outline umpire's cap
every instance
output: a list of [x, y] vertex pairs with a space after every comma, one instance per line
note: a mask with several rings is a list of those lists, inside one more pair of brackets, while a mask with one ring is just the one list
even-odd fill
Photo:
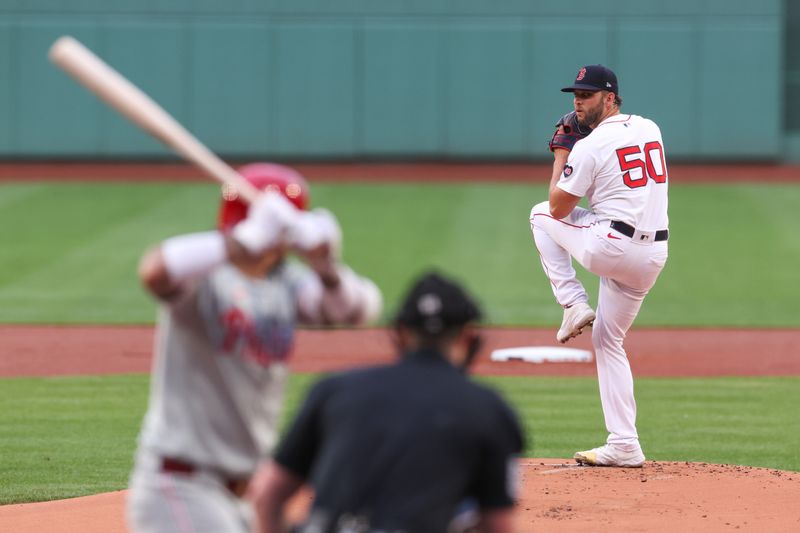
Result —
[[404, 326], [426, 335], [435, 336], [449, 329], [462, 327], [467, 323], [480, 320], [482, 316], [479, 306], [465, 290], [456, 282], [436, 272], [429, 272], [422, 275], [414, 282], [395, 318], [395, 324]]
[[603, 90], [611, 92], [615, 94], [619, 94], [619, 89], [616, 74], [609, 68], [599, 64], [594, 65], [587, 65], [581, 68], [576, 76], [575, 82], [571, 86], [562, 88], [561, 92], [573, 92], [581, 90], [595, 92]]

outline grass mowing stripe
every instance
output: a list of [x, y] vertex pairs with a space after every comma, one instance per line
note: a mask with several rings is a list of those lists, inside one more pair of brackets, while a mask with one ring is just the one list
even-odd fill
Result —
[[[148, 375], [128, 375], [122, 376], [0, 379], [0, 504], [63, 498], [125, 488], [132, 463], [136, 437], [146, 407]], [[795, 414], [800, 399], [800, 378], [748, 378], [670, 379], [644, 378], [636, 381], [640, 436], [649, 460], [685, 460], [749, 465], [800, 471], [797, 441], [800, 437], [800, 424]], [[570, 458], [574, 451], [599, 445], [606, 438], [595, 380], [590, 378], [479, 377], [480, 381], [498, 390], [514, 405], [529, 436], [526, 456]], [[282, 428], [294, 414], [311, 385], [320, 377], [311, 373], [291, 376], [282, 417]]]
[[467, 184], [411, 184], [330, 186], [315, 188], [318, 201], [332, 207], [339, 216], [344, 230], [346, 259], [357, 269], [374, 278], [383, 290], [388, 310], [393, 309], [414, 273], [432, 267], [444, 269], [467, 283], [483, 303], [490, 323], [551, 324], [561, 320], [558, 306], [553, 305], [551, 289], [542, 272], [530, 233], [528, 220], [531, 205], [546, 194], [545, 186], [537, 185], [471, 183]]
[[[800, 454], [797, 443], [800, 439], [800, 422], [794, 414], [795, 407], [800, 401], [800, 378], [706, 378], [702, 379], [644, 378], [636, 380], [640, 436], [648, 458], [655, 460], [687, 460], [741, 464], [800, 471]], [[575, 451], [601, 445], [606, 436], [596, 379], [589, 378], [479, 377], [480, 381], [498, 390], [513, 404], [529, 434], [527, 456], [570, 458]], [[292, 401], [287, 403], [288, 418], [298, 406]], [[302, 376], [305, 388], [315, 377]]]
[[800, 311], [795, 303], [800, 299], [800, 284], [796, 283], [795, 265], [800, 261], [800, 237], [795, 230], [796, 222], [790, 219], [800, 198], [800, 185], [781, 185], [736, 184], [722, 187], [713, 185], [674, 185], [670, 194], [670, 256], [666, 267], [642, 309], [638, 321], [650, 325], [670, 325], [681, 312], [686, 313], [687, 323], [696, 325], [759, 326], [800, 327]]
[[[55, 229], [43, 226], [28, 225], [18, 238], [24, 242], [36, 243], [35, 247], [18, 257], [19, 264], [3, 271], [0, 285], [0, 322], [36, 322], [43, 308], [49, 312], [49, 322], [74, 322], [76, 317], [82, 321], [105, 323], [152, 322], [153, 304], [140, 288], [136, 276], [138, 259], [145, 247], [172, 234], [203, 229], [193, 225], [175, 212], [175, 204], [200, 205], [211, 196], [211, 189], [173, 185], [151, 189], [137, 185], [120, 185], [103, 190], [106, 194], [101, 198], [95, 197], [96, 185], [63, 185], [63, 190], [50, 191], [66, 197], [64, 203], [70, 207], [59, 214], [67, 220]], [[206, 222], [206, 229], [214, 224], [212, 218]], [[208, 204], [205, 209], [213, 213], [213, 205]], [[52, 239], [56, 241], [53, 246], [44, 243]], [[49, 197], [41, 200], [46, 203], [54, 201]]]
[[800, 470], [800, 452], [796, 444], [800, 439], [800, 419], [793, 413], [800, 398], [800, 377], [781, 378], [730, 378], [679, 380], [646, 380], [647, 386], [637, 390], [639, 405], [640, 428], [644, 441], [648, 442], [647, 432], [651, 432], [660, 442], [651, 455], [653, 459], [680, 459], [741, 464]]
[[23, 202], [30, 202], [30, 199], [38, 194], [40, 190], [49, 187], [44, 183], [34, 184], [8, 183], [2, 185], [2, 194], [0, 194], [0, 208], [5, 209], [11, 206], [19, 205]]
[[125, 486], [132, 462], [135, 439], [143, 415], [147, 392], [147, 376], [110, 376], [102, 377], [19, 379], [0, 380], [0, 426], [2, 430], [0, 441], [0, 504], [47, 500], [116, 490]]
[[[0, 214], [0, 245], [5, 252], [0, 267], [0, 321], [22, 323], [150, 323], [155, 316], [153, 304], [142, 292], [135, 277], [136, 262], [146, 246], [169, 235], [213, 227], [218, 191], [214, 184], [5, 184], [0, 184], [0, 197], [5, 198]], [[492, 324], [557, 326], [562, 316], [539, 263], [527, 222], [530, 206], [547, 196], [544, 185], [507, 184], [417, 184], [315, 183], [312, 204], [329, 206], [339, 217], [345, 234], [344, 255], [351, 266], [376, 280], [384, 292], [387, 317], [412, 276], [424, 267], [440, 267], [462, 279], [477, 293]], [[670, 210], [671, 228], [670, 261], [637, 318], [638, 326], [701, 326], [800, 327], [800, 284], [795, 283], [795, 266], [800, 260], [800, 237], [790, 216], [800, 199], [800, 185], [733, 184], [729, 186], [680, 184], [672, 186]], [[578, 268], [578, 273], [596, 304], [597, 279]]]

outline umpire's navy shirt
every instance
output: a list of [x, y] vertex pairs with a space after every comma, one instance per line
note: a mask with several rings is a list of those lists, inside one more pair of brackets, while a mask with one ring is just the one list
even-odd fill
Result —
[[311, 517], [320, 528], [313, 531], [336, 531], [356, 521], [370, 530], [401, 531], [411, 533], [443, 533], [458, 504], [466, 498], [474, 499], [482, 509], [511, 507], [514, 501], [516, 457], [523, 447], [523, 435], [515, 414], [498, 394], [471, 381], [435, 351], [421, 350], [406, 354], [397, 364], [353, 371], [324, 379], [314, 386], [276, 453], [275, 460], [285, 468], [310, 482], [316, 491]]

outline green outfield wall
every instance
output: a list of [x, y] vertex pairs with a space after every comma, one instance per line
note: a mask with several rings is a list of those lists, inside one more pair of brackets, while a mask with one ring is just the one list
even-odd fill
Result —
[[571, 106], [571, 99], [558, 89], [572, 80], [581, 64], [601, 62], [617, 70], [625, 110], [654, 118], [661, 125], [671, 158], [787, 160], [799, 146], [793, 128], [800, 129], [800, 110], [787, 97], [800, 91], [800, 65], [789, 45], [797, 9], [780, 0], [616, 0], [603, 2], [594, 0], [231, 0], [1, 0], [0, 11], [0, 158], [163, 158], [171, 154], [97, 101], [45, 59], [49, 45], [61, 34], [74, 35], [147, 92], [212, 149], [226, 157], [290, 159], [473, 158], [534, 159], [547, 157], [546, 142], [556, 119]]

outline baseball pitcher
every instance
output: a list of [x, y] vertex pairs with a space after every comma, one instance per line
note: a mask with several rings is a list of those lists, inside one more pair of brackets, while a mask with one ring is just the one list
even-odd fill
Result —
[[[374, 283], [352, 271], [339, 260], [341, 233], [335, 217], [327, 210], [308, 211], [308, 185], [296, 171], [279, 165], [260, 163], [243, 167], [239, 172], [263, 194], [249, 207], [230, 191], [224, 189], [218, 230], [172, 237], [144, 254], [138, 271], [143, 284], [160, 302], [149, 404], [140, 435], [134, 470], [131, 477], [127, 512], [130, 529], [136, 533], [185, 532], [245, 532], [250, 530], [251, 509], [241, 498], [253, 471], [271, 453], [277, 437], [277, 424], [296, 324], [362, 324], [375, 320], [381, 312], [381, 295]], [[287, 260], [290, 253], [303, 258], [304, 262]]]
[[[556, 339], [563, 343], [580, 334], [585, 327], [593, 325], [592, 338], [605, 423], [609, 434], [605, 445], [575, 454], [577, 462], [588, 465], [641, 467], [645, 459], [638, 438], [632, 372], [622, 343], [645, 298], [664, 266], [668, 253], [668, 177], [664, 145], [659, 127], [653, 121], [636, 115], [622, 114], [617, 77], [610, 69], [601, 65], [589, 65], [580, 69], [573, 85], [561, 90], [573, 94], [574, 111], [561, 118], [550, 144], [555, 157], [548, 201], [535, 205], [530, 214], [530, 225], [545, 273], [549, 279], [557, 302], [564, 308], [563, 320]], [[597, 312], [590, 307], [586, 290], [576, 277], [572, 258], [600, 278]], [[582, 197], [588, 198], [589, 210], [576, 206]]]

